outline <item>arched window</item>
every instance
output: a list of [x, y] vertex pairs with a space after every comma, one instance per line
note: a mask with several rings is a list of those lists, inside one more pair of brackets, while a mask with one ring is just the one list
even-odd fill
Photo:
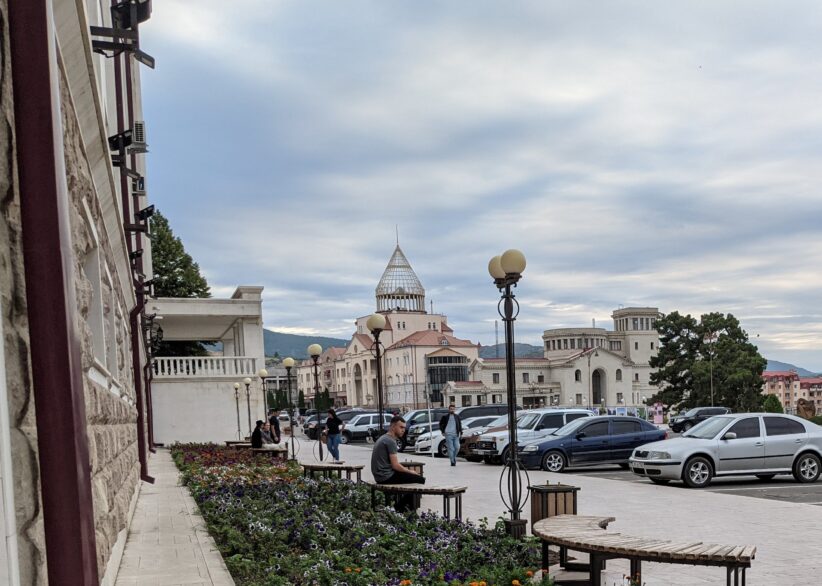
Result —
[[575, 381], [577, 382], [581, 382], [581, 370], [577, 369], [575, 372]]
[[617, 369], [616, 372], [616, 381], [622, 381], [622, 371], [621, 369]]

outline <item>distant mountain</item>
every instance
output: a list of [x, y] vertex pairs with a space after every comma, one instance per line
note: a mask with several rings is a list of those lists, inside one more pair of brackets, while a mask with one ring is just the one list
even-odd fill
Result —
[[346, 347], [350, 340], [326, 337], [314, 336], [307, 336], [281, 333], [264, 329], [264, 351], [266, 356], [273, 356], [276, 354], [283, 358], [290, 356], [296, 359], [303, 359], [308, 357], [307, 352], [307, 348], [310, 344], [317, 343], [325, 349], [332, 346], [342, 347]]
[[774, 360], [768, 360], [768, 362], [766, 370], [771, 371], [796, 371], [800, 377], [809, 377], [818, 376], [818, 373], [814, 373], [803, 368], [795, 366], [795, 365]]
[[[544, 357], [543, 347], [524, 343], [515, 343], [514, 348], [515, 356], [523, 358]], [[479, 356], [482, 358], [505, 358], [505, 344], [497, 344], [499, 345], [483, 346], [480, 349]]]

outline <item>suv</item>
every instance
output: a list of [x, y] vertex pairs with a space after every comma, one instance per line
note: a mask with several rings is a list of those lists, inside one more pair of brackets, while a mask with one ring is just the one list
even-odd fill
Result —
[[[346, 444], [358, 440], [364, 440], [368, 437], [370, 431], [379, 427], [379, 419], [380, 415], [377, 413], [360, 413], [345, 423], [340, 442]], [[387, 428], [390, 423], [393, 415], [389, 413], [382, 413], [383, 423], [383, 427]]]
[[496, 403], [498, 404], [490, 404], [462, 407], [455, 410], [456, 414], [463, 420], [470, 418], [485, 416], [496, 415], [496, 416], [506, 414], [508, 413], [508, 404]]
[[[530, 442], [544, 437], [568, 423], [576, 419], [594, 416], [591, 411], [583, 409], [536, 409], [519, 414], [517, 421], [517, 439], [518, 443]], [[480, 438], [472, 452], [475, 455], [483, 456], [485, 463], [497, 461], [506, 462], [510, 449], [508, 445], [509, 434], [507, 430], [483, 434]]]
[[[429, 409], [411, 411], [404, 417], [406, 421], [406, 431], [403, 437], [399, 440], [401, 452], [407, 447], [415, 445], [417, 438], [424, 433], [428, 433], [434, 429], [438, 429], [438, 425], [440, 418], [448, 413], [448, 408], [433, 408]], [[431, 419], [434, 423], [434, 427], [429, 420], [429, 410], [431, 415]]]
[[670, 420], [669, 425], [672, 431], [678, 433], [687, 431], [699, 423], [717, 415], [723, 415], [731, 413], [730, 409], [723, 407], [697, 407], [691, 409], [684, 414], [676, 416]]

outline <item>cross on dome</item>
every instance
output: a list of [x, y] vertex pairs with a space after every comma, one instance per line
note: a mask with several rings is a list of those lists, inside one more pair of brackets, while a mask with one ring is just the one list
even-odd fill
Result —
[[376, 289], [377, 311], [383, 312], [394, 311], [411, 311], [425, 313], [425, 290], [399, 245], [398, 243]]

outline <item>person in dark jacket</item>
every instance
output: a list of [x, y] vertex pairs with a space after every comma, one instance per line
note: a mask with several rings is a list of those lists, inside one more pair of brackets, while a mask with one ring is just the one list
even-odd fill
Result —
[[251, 448], [262, 448], [263, 443], [262, 432], [262, 427], [265, 421], [259, 420], [256, 421], [256, 426], [251, 436]]
[[269, 409], [269, 423], [271, 427], [270, 432], [274, 443], [280, 443], [281, 434], [279, 422], [279, 411], [275, 409]]
[[450, 460], [452, 466], [456, 466], [456, 457], [459, 450], [460, 444], [459, 440], [462, 432], [462, 425], [460, 417], [455, 412], [455, 405], [451, 404], [449, 407], [449, 413], [441, 418], [439, 425], [440, 430], [445, 437], [446, 444]]
[[333, 456], [335, 464], [336, 463], [340, 462], [339, 446], [341, 441], [341, 434], [345, 424], [337, 415], [334, 409], [328, 409], [328, 416], [325, 424], [327, 435], [327, 444], [329, 453]]

